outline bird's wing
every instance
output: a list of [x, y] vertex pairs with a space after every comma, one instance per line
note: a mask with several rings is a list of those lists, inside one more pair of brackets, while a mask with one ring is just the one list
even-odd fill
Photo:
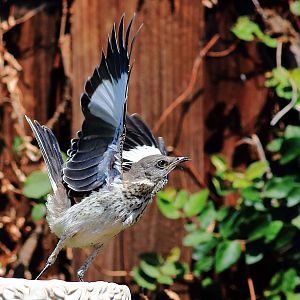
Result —
[[121, 174], [121, 166], [120, 153], [122, 150], [122, 140], [126, 111], [128, 81], [130, 72], [130, 58], [132, 46], [136, 35], [136, 33], [129, 46], [129, 39], [130, 31], [134, 17], [130, 20], [124, 39], [124, 15], [120, 22], [117, 34], [114, 25], [108, 43], [106, 57], [102, 50], [102, 56], [100, 65], [96, 67], [92, 76], [86, 81], [83, 93], [81, 97], [81, 107], [85, 118], [77, 139], [72, 140], [71, 147], [68, 151], [68, 159], [63, 170], [63, 180], [67, 186], [71, 191], [76, 193], [89, 192], [113, 181]]
[[148, 126], [137, 114], [130, 115], [126, 114], [126, 135], [124, 143], [122, 155], [123, 161], [123, 168], [126, 172], [130, 168], [132, 163], [136, 162], [145, 157], [151, 155], [162, 154], [166, 155], [166, 151], [163, 140], [162, 138], [159, 138], [158, 143], [156, 140]]

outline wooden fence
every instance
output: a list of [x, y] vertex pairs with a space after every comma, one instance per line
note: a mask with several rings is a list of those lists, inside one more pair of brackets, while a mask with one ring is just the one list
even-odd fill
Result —
[[[68, 147], [69, 135], [74, 136], [80, 128], [82, 117], [79, 104], [79, 100], [85, 80], [92, 73], [95, 66], [99, 62], [101, 49], [106, 47], [108, 34], [114, 22], [118, 22], [124, 12], [127, 22], [136, 11], [133, 32], [143, 23], [142, 29], [138, 36], [133, 53], [134, 64], [129, 87], [129, 113], [138, 112], [155, 130], [155, 134], [164, 136], [168, 145], [174, 152], [189, 156], [192, 160], [192, 166], [189, 172], [176, 171], [172, 176], [170, 185], [195, 191], [205, 184], [205, 176], [211, 168], [207, 154], [220, 151], [232, 158], [237, 141], [242, 137], [258, 130], [257, 121], [266, 101], [266, 94], [263, 84], [263, 76], [259, 73], [252, 77], [247, 77], [254, 63], [235, 40], [229, 30], [234, 21], [234, 1], [225, 1], [229, 9], [221, 12], [209, 11], [204, 17], [204, 7], [200, 0], [152, 1], [137, 1], [75, 0], [71, 5], [65, 1], [45, 1], [45, 8], [26, 21], [4, 34], [5, 46], [14, 56], [23, 68], [19, 81], [22, 94], [22, 103], [27, 114], [43, 123], [47, 122], [56, 110], [58, 115], [63, 111], [53, 127], [64, 149]], [[156, 251], [165, 254], [175, 245], [179, 244], [184, 234], [183, 223], [179, 221], [171, 221], [164, 218], [153, 203], [148, 209], [143, 219], [135, 226], [114, 240], [97, 260], [96, 267], [91, 267], [88, 273], [88, 280], [112, 278], [107, 270], [130, 270], [138, 261], [138, 254], [142, 252]], [[76, 249], [73, 261], [76, 268], [83, 261], [85, 254]], [[55, 240], [44, 243], [45, 259], [54, 246]], [[15, 14], [21, 14], [30, 10], [29, 5], [15, 8]], [[3, 137], [11, 144], [11, 129], [5, 127]], [[190, 251], [182, 247], [184, 260], [190, 258]], [[247, 53], [255, 54], [257, 49], [248, 48]], [[4, 166], [8, 172], [10, 167]]]

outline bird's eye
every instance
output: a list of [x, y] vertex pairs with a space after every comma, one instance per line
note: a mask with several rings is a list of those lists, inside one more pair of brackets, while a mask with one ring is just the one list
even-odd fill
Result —
[[159, 160], [156, 165], [158, 168], [163, 169], [168, 166], [169, 162], [168, 164], [168, 161], [164, 160]]

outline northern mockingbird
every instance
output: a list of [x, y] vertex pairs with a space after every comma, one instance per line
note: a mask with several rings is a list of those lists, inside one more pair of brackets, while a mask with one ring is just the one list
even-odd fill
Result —
[[67, 153], [68, 157], [64, 164], [57, 140], [50, 129], [26, 118], [35, 135], [45, 161], [53, 193], [47, 197], [47, 219], [50, 229], [59, 239], [57, 246], [49, 257], [45, 266], [36, 279], [40, 277], [55, 261], [60, 250], [65, 246], [82, 248], [87, 246], [92, 248], [91, 254], [77, 272], [79, 280], [83, 281], [84, 275], [94, 259], [108, 242], [120, 232], [137, 222], [154, 196], [167, 182], [167, 175], [180, 163], [189, 159], [185, 157], [175, 157], [167, 156], [162, 138], [157, 142], [147, 125], [136, 115], [128, 115], [126, 111], [128, 82], [131, 70], [130, 65], [130, 58], [133, 44], [136, 34], [129, 45], [130, 30], [134, 17], [130, 21], [124, 37], [124, 15], [121, 19], [117, 34], [114, 24], [108, 43], [106, 56], [102, 51], [101, 61], [85, 84], [84, 91], [80, 99], [84, 120], [78, 138], [71, 140], [71, 146]]

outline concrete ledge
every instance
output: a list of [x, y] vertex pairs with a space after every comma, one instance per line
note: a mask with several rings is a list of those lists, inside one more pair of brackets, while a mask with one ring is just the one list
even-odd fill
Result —
[[21, 299], [32, 300], [50, 300], [63, 299], [74, 300], [78, 299], [83, 300], [87, 299], [92, 300], [96, 299], [107, 300], [129, 300], [132, 298], [128, 287], [124, 285], [119, 285], [115, 283], [110, 283], [101, 281], [93, 282], [67, 282], [60, 280], [32, 280], [9, 278], [0, 278], [0, 299], [7, 300]]

